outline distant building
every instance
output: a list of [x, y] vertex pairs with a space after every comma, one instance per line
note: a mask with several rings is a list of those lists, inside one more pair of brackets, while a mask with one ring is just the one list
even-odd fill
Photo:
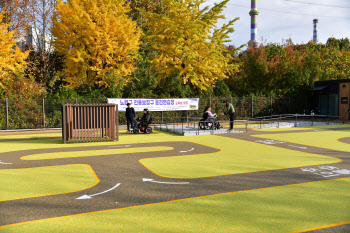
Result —
[[[17, 46], [22, 50], [26, 50], [30, 49], [37, 52], [45, 50], [47, 52], [52, 52], [53, 50], [50, 44], [50, 43], [52, 36], [46, 33], [42, 33], [40, 29], [32, 27], [28, 29], [26, 33], [22, 34], [22, 36], [20, 36], [18, 43], [17, 41]], [[45, 40], [45, 45], [44, 42], [44, 38]]]
[[315, 82], [315, 86], [312, 90], [315, 95], [315, 104], [317, 108], [317, 114], [323, 115], [338, 116], [345, 119], [345, 120], [349, 120], [350, 98], [350, 79], [345, 79], [343, 80], [339, 80], [321, 81]]

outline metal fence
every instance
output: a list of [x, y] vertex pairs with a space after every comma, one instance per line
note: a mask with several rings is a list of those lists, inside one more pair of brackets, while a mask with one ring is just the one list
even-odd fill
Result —
[[[300, 113], [299, 114], [309, 113], [313, 110], [312, 106], [312, 102], [305, 97], [291, 97], [283, 98], [261, 97], [212, 97], [208, 98], [200, 98], [199, 107], [199, 111], [186, 111], [164, 112], [152, 112], [152, 117], [174, 119], [174, 122], [182, 118], [201, 117], [206, 106], [211, 106], [213, 113], [218, 113], [218, 120], [228, 120], [227, 116], [222, 116], [219, 114], [225, 111], [222, 101], [226, 100], [232, 102], [236, 110], [236, 119], [243, 120], [250, 118], [269, 115], [290, 114]], [[29, 129], [52, 128], [62, 128], [62, 104], [98, 104], [107, 103], [107, 99], [42, 99], [38, 100], [32, 99], [0, 99], [0, 129]], [[126, 124], [124, 115], [120, 114], [118, 123], [122, 125]], [[142, 112], [137, 112], [138, 117], [142, 116]], [[119, 106], [121, 109], [123, 106]]]

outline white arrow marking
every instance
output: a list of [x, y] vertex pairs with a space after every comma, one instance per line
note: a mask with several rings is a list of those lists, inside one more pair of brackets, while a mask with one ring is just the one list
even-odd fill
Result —
[[9, 165], [14, 163], [9, 163], [1, 162], [1, 161], [0, 159], [0, 164]]
[[195, 148], [190, 149], [192, 150], [184, 151], [180, 151], [180, 153], [184, 153], [193, 151]]
[[288, 145], [291, 147], [293, 147], [306, 150], [307, 149], [309, 148], [305, 147], [301, 147], [293, 145]]
[[90, 195], [84, 195], [80, 197], [76, 198], [77, 199], [90, 199], [94, 196], [100, 195], [108, 192], [111, 191], [121, 185], [120, 184], [119, 182], [118, 184], [111, 188], [107, 190], [96, 194]]
[[155, 181], [154, 179], [144, 178], [143, 179], [142, 178], [143, 182], [150, 182], [154, 183], [167, 184], [177, 185], [178, 184], [189, 184], [189, 182], [163, 182]]
[[125, 145], [121, 146], [110, 146], [107, 148], [124, 148], [131, 147], [131, 145]]

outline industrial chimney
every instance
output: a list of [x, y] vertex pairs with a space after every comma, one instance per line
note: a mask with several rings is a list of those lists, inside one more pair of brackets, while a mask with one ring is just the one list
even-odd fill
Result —
[[254, 48], [258, 48], [260, 44], [258, 40], [257, 39], [257, 17], [259, 13], [259, 12], [257, 9], [257, 0], [251, 0], [251, 10], [249, 13], [251, 17], [251, 40], [250, 42], [252, 47]]
[[318, 32], [317, 25], [319, 21], [317, 20], [319, 19], [314, 19], [313, 22], [314, 26], [313, 35], [313, 42], [317, 43], [318, 41]]

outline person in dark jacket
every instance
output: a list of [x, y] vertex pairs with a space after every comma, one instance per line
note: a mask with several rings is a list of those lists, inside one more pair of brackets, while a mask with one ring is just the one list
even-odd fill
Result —
[[130, 132], [130, 127], [133, 127], [134, 123], [133, 125], [133, 120], [136, 116], [136, 115], [135, 111], [133, 107], [132, 108], [130, 103], [127, 103], [126, 114], [127, 127], [127, 131]]
[[135, 124], [134, 129], [136, 129], [140, 126], [139, 125], [144, 123], [147, 124], [150, 122], [151, 116], [148, 110], [149, 109], [144, 109], [143, 112], [144, 113], [142, 117], [143, 118], [138, 118], [136, 123]]
[[222, 115], [229, 115], [230, 119], [230, 127], [229, 131], [233, 130], [233, 128], [235, 117], [235, 110], [232, 104], [227, 102], [228, 101], [223, 101], [223, 105], [227, 108], [226, 109], [225, 113], [222, 113]]

